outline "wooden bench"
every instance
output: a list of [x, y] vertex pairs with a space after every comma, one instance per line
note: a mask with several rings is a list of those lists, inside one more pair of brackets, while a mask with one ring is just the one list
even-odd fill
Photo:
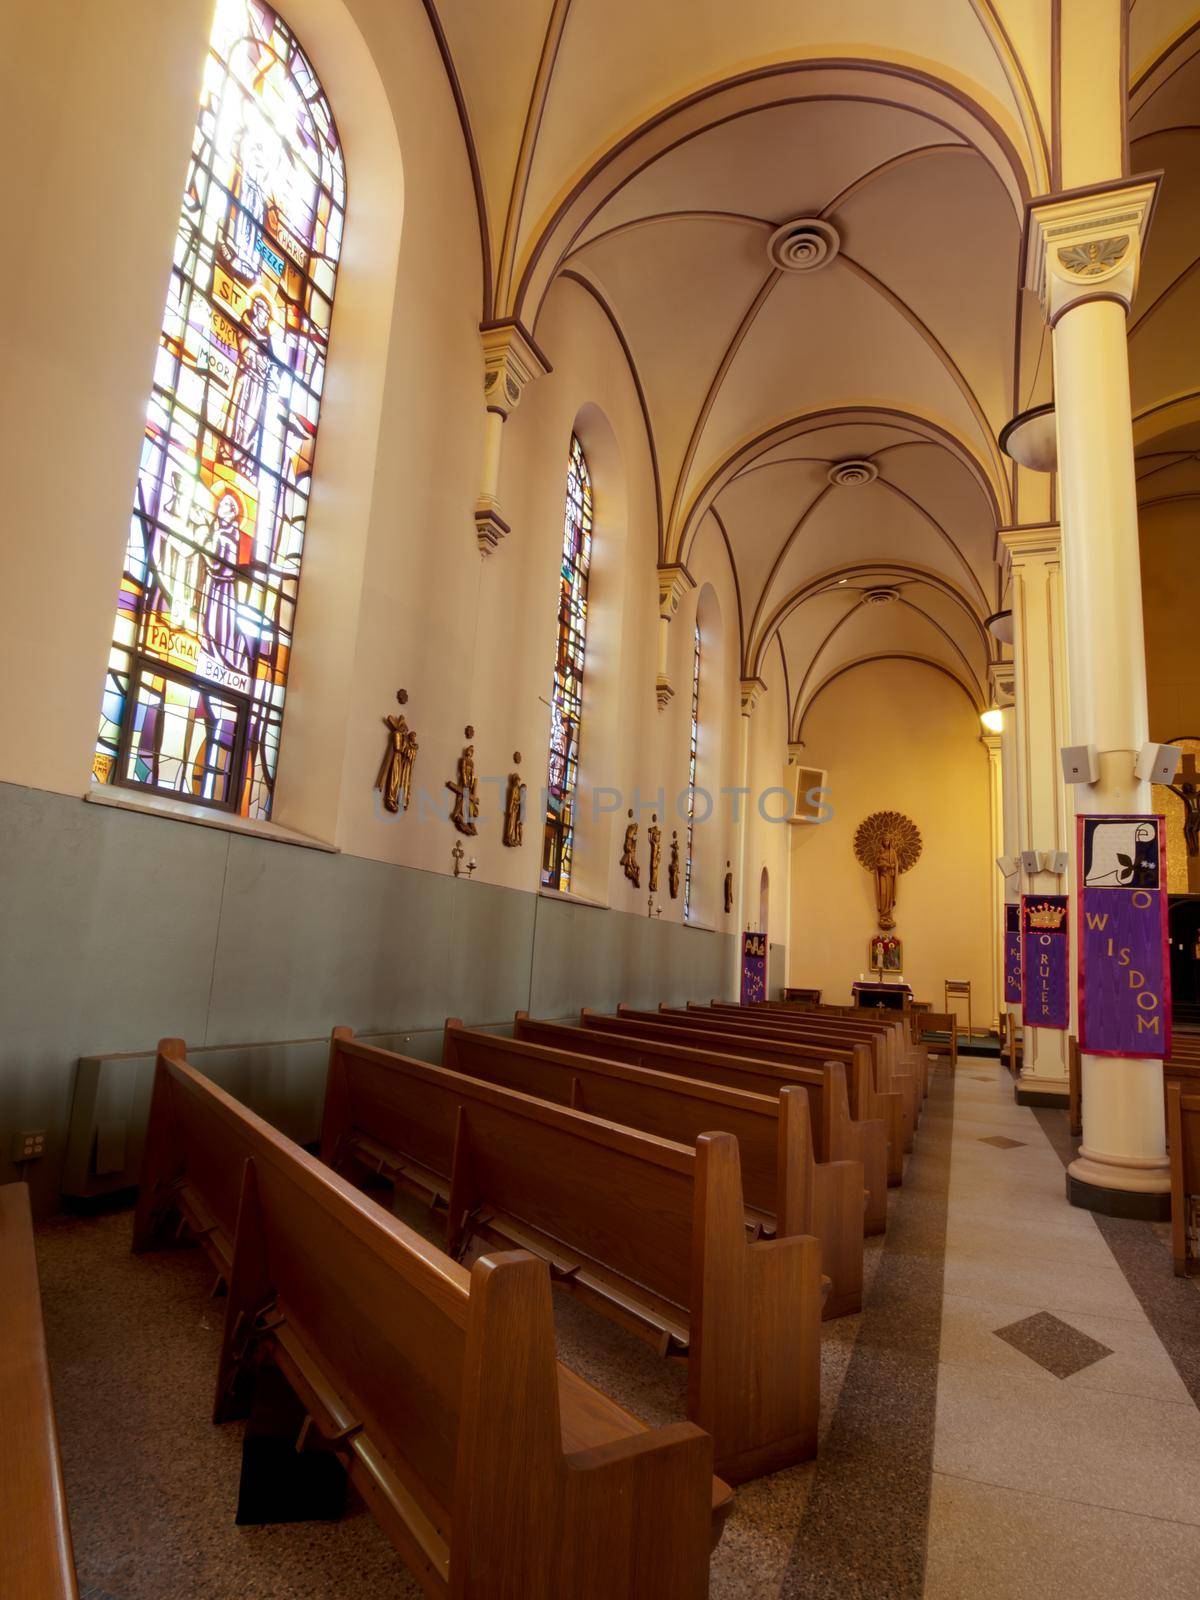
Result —
[[870, 1048], [866, 1045], [850, 1045], [825, 1049], [781, 1037], [747, 1034], [735, 1029], [701, 1028], [658, 1013], [638, 1013], [622, 1007], [615, 1016], [595, 1013], [585, 1008], [580, 1017], [583, 1027], [757, 1060], [802, 1067], [829, 1059], [840, 1060], [846, 1067], [852, 1115], [861, 1119], [881, 1119], [885, 1123], [889, 1186], [901, 1184], [903, 1172], [904, 1110], [899, 1093], [880, 1093], [875, 1087]]
[[[803, 1087], [809, 1099], [810, 1122], [818, 1161], [852, 1160], [862, 1164], [867, 1197], [863, 1228], [867, 1234], [882, 1233], [886, 1228], [887, 1153], [886, 1130], [881, 1119], [852, 1119], [847, 1096], [846, 1070], [841, 1062], [823, 1061], [809, 1065], [784, 1065], [700, 1048], [691, 1038], [682, 1045], [603, 1027], [578, 1027], [532, 1019], [518, 1011], [514, 1023], [514, 1038], [571, 1053], [588, 1055], [776, 1098], [788, 1084]], [[865, 1058], [861, 1064], [864, 1075], [870, 1068]]]
[[1197, 1253], [1191, 1248], [1195, 1241], [1194, 1230], [1191, 1226], [1196, 1195], [1200, 1195], [1200, 1094], [1184, 1092], [1178, 1080], [1167, 1083], [1167, 1130], [1170, 1155], [1172, 1233], [1172, 1250], [1175, 1274], [1179, 1276], [1187, 1276]]
[[[833, 1017], [820, 1013], [790, 1017], [783, 1009], [765, 1006], [733, 1007], [717, 1001], [705, 1005], [693, 1002], [685, 1009], [692, 1015], [720, 1019], [722, 1026], [728, 1023], [760, 1034], [765, 1031], [822, 1047], [845, 1047], [847, 1043], [865, 1042], [870, 1045], [877, 1088], [900, 1093], [904, 1111], [904, 1152], [911, 1152], [927, 1083], [927, 1049], [913, 1046], [902, 1021]], [[680, 1014], [661, 1006], [659, 1010], [673, 1016]]]
[[567, 1594], [598, 1600], [625, 1593], [704, 1597], [713, 1526], [719, 1530], [730, 1492], [712, 1478], [711, 1441], [690, 1423], [650, 1431], [556, 1361], [550, 1289], [545, 1265], [522, 1252], [483, 1258], [468, 1272], [189, 1067], [182, 1041], [166, 1039], [159, 1046], [133, 1246], [146, 1251], [178, 1220], [202, 1246], [229, 1290], [214, 1406], [217, 1421], [245, 1412], [245, 1382], [260, 1363], [276, 1366], [308, 1413], [300, 1442], [332, 1450], [428, 1595], [466, 1600], [560, 1600]]
[[876, 1039], [884, 1041], [884, 1061], [889, 1072], [912, 1075], [916, 1088], [915, 1115], [919, 1116], [920, 1106], [928, 1091], [928, 1046], [921, 1042], [915, 1013], [866, 1013], [859, 1007], [822, 1007], [797, 1015], [784, 1005], [763, 1002], [752, 1006], [738, 1007], [713, 1000], [707, 1008], [694, 1003], [688, 1008], [694, 1010], [714, 1009], [725, 1015], [741, 1012], [743, 1016], [790, 1024], [794, 1029], [819, 1037], [822, 1029], [831, 1030], [843, 1037]]
[[887, 1122], [889, 1153], [889, 1183], [900, 1184], [903, 1174], [903, 1155], [913, 1148], [915, 1119], [915, 1091], [910, 1077], [899, 1084], [886, 1061], [886, 1043], [871, 1033], [837, 1034], [821, 1029], [803, 1033], [795, 1032], [786, 1022], [718, 1013], [703, 1005], [698, 1010], [661, 1008], [656, 1012], [644, 1012], [622, 1005], [618, 1007], [618, 1017], [643, 1024], [675, 1027], [685, 1035], [717, 1041], [717, 1048], [726, 1049], [731, 1039], [738, 1039], [754, 1054], [765, 1044], [775, 1052], [791, 1049], [815, 1051], [819, 1057], [864, 1046], [871, 1064], [867, 1077], [874, 1091], [861, 1103], [866, 1114], [883, 1116]]
[[861, 1161], [818, 1162], [814, 1149], [807, 1095], [802, 1085], [786, 1086], [778, 1096], [758, 1094], [465, 1028], [457, 1018], [445, 1024], [442, 1066], [680, 1143], [693, 1145], [702, 1134], [716, 1130], [732, 1134], [738, 1143], [748, 1223], [757, 1237], [812, 1233], [820, 1242], [822, 1270], [832, 1284], [823, 1306], [826, 1318], [859, 1312], [862, 1306], [864, 1182]]
[[7, 1600], [75, 1600], [78, 1596], [44, 1337], [28, 1188], [23, 1182], [0, 1186], [0, 1498], [0, 1594]]
[[361, 1044], [344, 1028], [333, 1036], [321, 1151], [333, 1166], [354, 1159], [413, 1192], [445, 1203], [447, 1247], [458, 1253], [475, 1237], [531, 1249], [548, 1261], [555, 1284], [653, 1342], [662, 1353], [688, 1354], [688, 1416], [712, 1435], [717, 1473], [735, 1483], [811, 1458], [816, 1451], [819, 1404], [821, 1298], [820, 1245], [811, 1235], [796, 1235], [752, 1242], [747, 1239], [737, 1140], [730, 1134], [709, 1131], [688, 1147], [505, 1088]]

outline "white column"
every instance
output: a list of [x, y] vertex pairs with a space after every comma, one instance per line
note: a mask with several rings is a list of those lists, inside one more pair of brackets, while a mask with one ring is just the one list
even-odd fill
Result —
[[1004, 820], [1002, 762], [1002, 733], [985, 732], [979, 737], [987, 752], [989, 765], [989, 821], [990, 825], [989, 862], [991, 937], [991, 1015], [999, 1016], [1003, 993], [1003, 944], [1004, 882], [994, 864], [995, 859], [1004, 853]]
[[[1016, 841], [1013, 853], [1062, 851], [1072, 855], [1072, 812], [1062, 776], [1060, 748], [1068, 742], [1068, 681], [1060, 527], [1054, 524], [1002, 529], [999, 535], [1010, 555], [1012, 576]], [[1067, 1032], [1026, 1026], [1023, 1031], [1022, 1069], [1016, 1093], [1019, 1104], [1066, 1105], [1068, 1090]], [[1014, 887], [1017, 894], [1068, 894], [1070, 876], [1020, 870]]]
[[[1150, 787], [1134, 778], [1133, 761], [1148, 732], [1145, 667], [1126, 323], [1156, 187], [1151, 179], [1045, 201], [1031, 209], [1026, 282], [1039, 291], [1053, 334], [1070, 695], [1071, 743], [1097, 747], [1100, 777], [1095, 785], [1075, 785], [1075, 809], [1081, 813], [1149, 811]], [[1161, 1067], [1155, 1060], [1098, 1058], [1083, 1055], [1083, 1144], [1069, 1171], [1068, 1196], [1077, 1204], [1129, 1214], [1159, 1215], [1169, 1188]]]
[[742, 678], [740, 685], [740, 732], [738, 784], [743, 793], [739, 797], [736, 857], [738, 865], [735, 887], [735, 903], [737, 915], [735, 947], [735, 996], [740, 994], [741, 972], [741, 936], [748, 924], [756, 919], [759, 885], [757, 873], [752, 889], [750, 884], [751, 868], [749, 853], [751, 834], [748, 818], [754, 798], [745, 792], [749, 786], [751, 737], [753, 713], [766, 687], [760, 677]]

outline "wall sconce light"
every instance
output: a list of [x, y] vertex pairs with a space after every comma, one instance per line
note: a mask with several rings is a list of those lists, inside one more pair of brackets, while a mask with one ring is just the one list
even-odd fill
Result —
[[994, 734], [1002, 734], [1004, 726], [1004, 714], [1002, 709], [996, 706], [992, 706], [981, 713], [980, 718], [981, 724], [987, 732]]

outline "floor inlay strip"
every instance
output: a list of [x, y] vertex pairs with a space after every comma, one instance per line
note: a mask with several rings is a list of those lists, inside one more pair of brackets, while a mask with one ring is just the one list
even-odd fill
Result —
[[941, 1067], [933, 1077], [914, 1152], [889, 1213], [886, 1242], [832, 1424], [822, 1447], [812, 1488], [781, 1586], [780, 1600], [919, 1600], [923, 1592], [931, 1488], [954, 1102], [954, 1076]]

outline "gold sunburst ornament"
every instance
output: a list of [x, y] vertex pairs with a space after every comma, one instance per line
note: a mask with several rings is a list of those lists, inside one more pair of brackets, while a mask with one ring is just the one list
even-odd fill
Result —
[[879, 928], [885, 931], [895, 927], [896, 878], [913, 867], [921, 856], [922, 840], [919, 829], [909, 818], [898, 812], [889, 810], [872, 813], [857, 828], [854, 839], [854, 853], [862, 866], [873, 874]]

